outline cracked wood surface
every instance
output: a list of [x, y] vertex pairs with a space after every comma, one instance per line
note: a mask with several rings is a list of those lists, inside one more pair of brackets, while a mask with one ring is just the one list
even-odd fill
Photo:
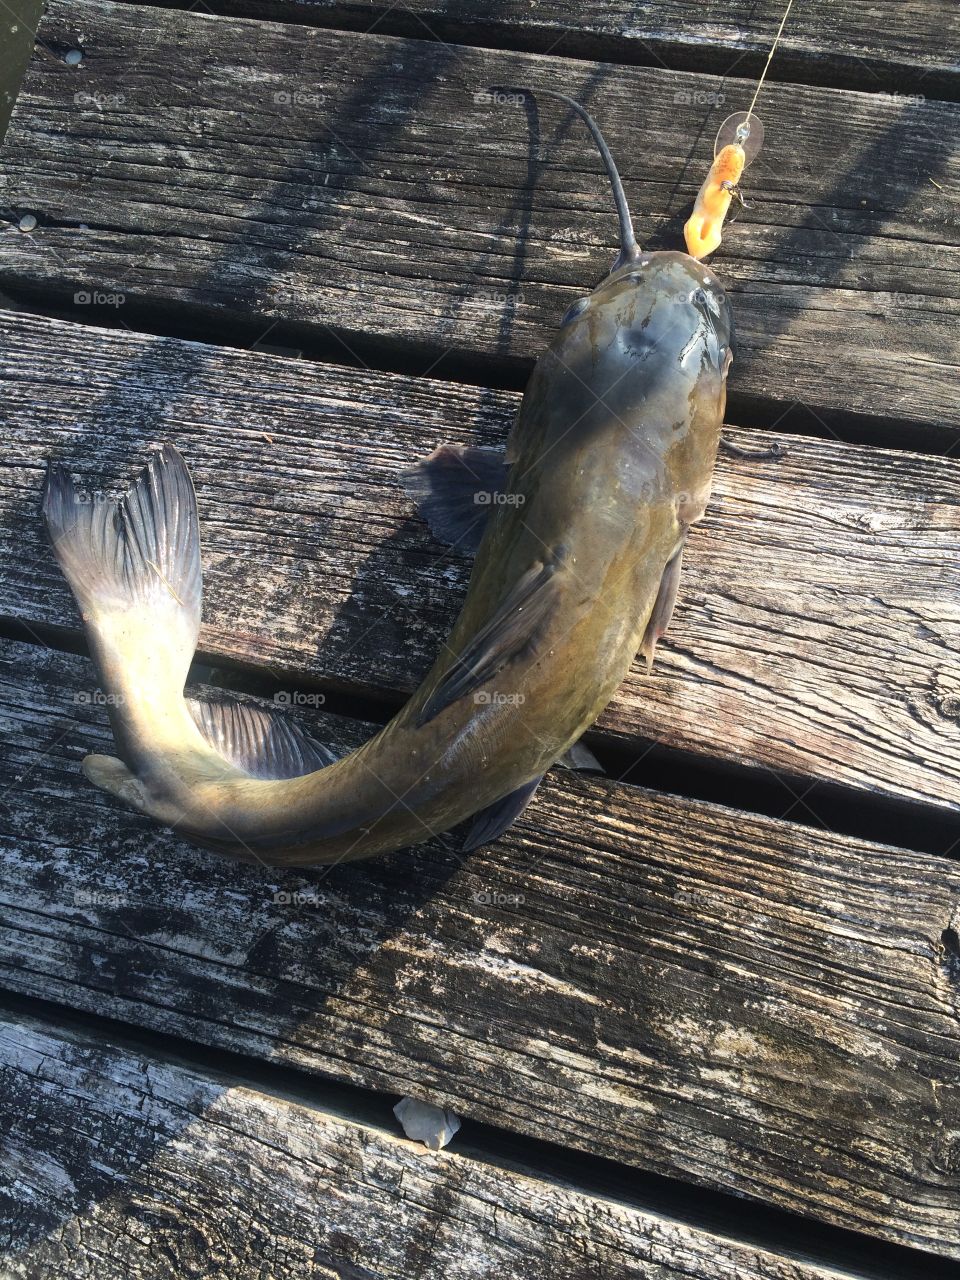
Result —
[[[409, 693], [431, 664], [459, 611], [471, 564], [434, 541], [399, 486], [399, 472], [443, 441], [502, 444], [519, 399], [513, 393], [348, 369], [0, 312], [0, 376], [7, 452], [0, 465], [0, 613], [26, 622], [76, 628], [78, 615], [41, 532], [37, 508], [46, 459], [61, 456], [87, 486], [121, 487], [142, 464], [149, 444], [170, 440], [182, 449], [197, 482], [203, 547], [205, 604], [201, 651], [217, 660], [266, 668], [287, 682], [318, 680], [356, 693]], [[677, 613], [649, 677], [639, 661], [598, 724], [598, 734], [634, 752], [650, 740], [712, 758], [957, 811], [960, 776], [960, 462], [797, 437], [780, 437], [788, 451], [778, 462], [721, 456], [707, 519], [690, 534]], [[734, 431], [732, 438], [752, 445], [769, 437]]]
[[[693, 73], [624, 67], [134, 6], [53, 0], [44, 19], [43, 38], [62, 48], [81, 42], [87, 56], [75, 70], [38, 54], [29, 70], [5, 146], [0, 208], [34, 213], [40, 226], [28, 236], [11, 223], [0, 228], [0, 287], [73, 304], [74, 295], [125, 295], [125, 306], [255, 328], [254, 337], [277, 322], [274, 339], [369, 345], [430, 361], [446, 352], [497, 373], [526, 369], [547, 342], [564, 310], [609, 268], [617, 228], [608, 187], [587, 132], [548, 102], [541, 111], [539, 152], [526, 111], [475, 103], [474, 92], [491, 81], [561, 87], [593, 106], [623, 169], [641, 242], [680, 247], [678, 223], [705, 174], [718, 123], [752, 91], [752, 85]], [[881, 426], [946, 446], [956, 439], [957, 223], [953, 198], [960, 108], [948, 103], [772, 83], [764, 95], [767, 148], [749, 171], [752, 208], [731, 228], [716, 265], [733, 296], [741, 345], [731, 382], [734, 406], [861, 431]]]
[[[387, 859], [294, 874], [232, 863], [186, 845], [87, 785], [77, 767], [85, 752], [111, 749], [86, 659], [6, 641], [2, 665], [3, 774], [11, 779], [0, 814], [3, 863], [0, 975], [8, 989], [390, 1093], [412, 1094], [521, 1135], [529, 1134], [674, 1177], [741, 1194], [880, 1237], [960, 1258], [960, 1082], [958, 1018], [960, 875], [956, 863], [619, 784], [552, 772], [519, 823], [495, 846], [461, 858], [443, 840]], [[304, 721], [337, 749], [348, 749], [371, 732], [359, 722], [311, 712]]]
[[[953, 1258], [960, 1257], [960, 878], [956, 863], [601, 780], [552, 773], [518, 826], [494, 846], [461, 860], [451, 838], [365, 866], [280, 873], [222, 862], [129, 813], [85, 784], [76, 766], [86, 751], [112, 748], [85, 659], [0, 640], [0, 984], [12, 991], [395, 1095], [409, 1092], [524, 1137], [534, 1136]], [[42, 36], [59, 49], [83, 45], [79, 70], [38, 56], [28, 77], [0, 174], [0, 289], [89, 317], [255, 338], [277, 321], [269, 341], [432, 364], [513, 380], [543, 348], [564, 309], [604, 272], [614, 251], [611, 201], [588, 138], [544, 100], [537, 148], [527, 116], [472, 101], [485, 82], [521, 79], [586, 98], [622, 164], [642, 240], [669, 247], [706, 166], [717, 122], [747, 99], [753, 82], [696, 73], [755, 74], [773, 19], [721, 3], [584, 3], [560, 52], [687, 68], [644, 70], [126, 6], [53, 0]], [[840, 1277], [838, 1271], [519, 1170], [417, 1151], [382, 1127], [153, 1054], [0, 1015], [1, 1216], [16, 1227], [9, 1275], [203, 1275], [456, 1276]], [[4, 455], [0, 460], [0, 614], [76, 642], [76, 613], [39, 537], [36, 505], [44, 459], [58, 453], [92, 486], [129, 476], [152, 441], [178, 442], [199, 479], [207, 588], [204, 652], [309, 691], [321, 686], [394, 697], [415, 686], [455, 616], [470, 567], [431, 540], [396, 487], [398, 471], [441, 440], [501, 442], [518, 399], [510, 392], [328, 367], [3, 313], [0, 322]], [[709, 519], [693, 536], [679, 612], [651, 679], [633, 672], [596, 733], [632, 751], [652, 739], [687, 752], [956, 811], [960, 748], [957, 462], [789, 436], [782, 462], [723, 458]], [[730, 230], [716, 265], [735, 297], [741, 340], [732, 399], [744, 422], [784, 421], [946, 450], [956, 441], [956, 107], [929, 100], [957, 83], [938, 1], [843, 10], [810, 0], [789, 28], [778, 71], [896, 93], [770, 86], [763, 103], [768, 148], [749, 174], [754, 205]], [[445, 4], [443, 38], [546, 46], [570, 16], [563, 0], [530, 6]], [[353, 25], [388, 8], [365, 0], [224, 0], [224, 8]], [[372, 726], [314, 712], [304, 718], [339, 750], [364, 740]], [[394, 31], [427, 36], [435, 0], [411, 0]]]
[[80, 1030], [51, 1028], [22, 1015], [3, 1014], [0, 1021], [0, 1213], [8, 1218], [3, 1275], [9, 1280], [33, 1280], [40, 1275], [101, 1280], [166, 1280], [171, 1276], [209, 1280], [262, 1280], [267, 1273], [290, 1280], [580, 1280], [587, 1276], [635, 1280], [841, 1280], [851, 1273], [694, 1226], [611, 1195], [589, 1195], [525, 1169], [449, 1152], [437, 1155], [399, 1138], [385, 1099], [380, 1114], [363, 1120], [324, 1108], [324, 1099], [266, 1093], [252, 1082], [196, 1068], [138, 1046], [118, 1045]]
[[[496, 48], [504, 46], [623, 63], [638, 62], [748, 77], [759, 75], [786, 6], [773, 0], [761, 7], [747, 0], [538, 0], [534, 5], [521, 0], [405, 0], [401, 8], [383, 0], [214, 0], [215, 11], [253, 18], [273, 18], [475, 44]], [[834, 0], [806, 0], [793, 8], [776, 53], [775, 78], [926, 96], [955, 96], [960, 72], [957, 61], [957, 8], [951, 0], [873, 0], [869, 7], [836, 4]]]

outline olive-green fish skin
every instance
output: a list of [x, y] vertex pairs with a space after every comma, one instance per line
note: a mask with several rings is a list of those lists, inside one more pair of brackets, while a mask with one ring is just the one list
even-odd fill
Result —
[[93, 782], [200, 844], [242, 859], [282, 865], [355, 860], [419, 843], [475, 816], [467, 848], [497, 837], [518, 815], [542, 776], [599, 716], [639, 652], [649, 664], [674, 607], [685, 533], [706, 509], [724, 412], [726, 376], [732, 359], [732, 316], [721, 285], [709, 268], [683, 252], [643, 253], [637, 244], [620, 175], [597, 124], [583, 106], [561, 92], [538, 90], [566, 104], [588, 127], [606, 168], [620, 226], [620, 251], [609, 277], [570, 309], [532, 375], [502, 463], [482, 450], [440, 449], [416, 469], [414, 490], [439, 536], [475, 538], [476, 502], [488, 480], [507, 489], [494, 496], [461, 613], [435, 664], [406, 707], [365, 745], [338, 761], [279, 716], [224, 700], [198, 708], [182, 693], [199, 635], [202, 609], [200, 533], [193, 483], [183, 459], [169, 444], [157, 452], [122, 502], [82, 499], [64, 467], [52, 462], [44, 489], [43, 514], [53, 548], [81, 610], [122, 758], [88, 755], [82, 769]]
[[[684, 253], [648, 253], [614, 273], [567, 314], [555, 339], [534, 369], [507, 449], [511, 467], [507, 498], [494, 509], [476, 560], [463, 609], [433, 669], [405, 708], [362, 748], [320, 772], [284, 781], [231, 782], [217, 795], [217, 823], [207, 811], [184, 812], [179, 828], [205, 844], [279, 864], [360, 858], [424, 841], [480, 811], [544, 772], [597, 718], [628, 671], [640, 646], [664, 571], [689, 523], [701, 517], [708, 499], [725, 405], [725, 383], [731, 357], [732, 319], [722, 286], [710, 270]], [[550, 605], [526, 648], [482, 684], [419, 724], [421, 713], [442, 680], [517, 582], [538, 564], [549, 568]]]
[[[361, 858], [422, 842], [477, 814], [476, 841], [494, 838], [522, 809], [534, 782], [593, 724], [641, 650], [648, 661], [673, 608], [683, 537], [707, 504], [725, 404], [725, 381], [731, 358], [732, 321], [723, 290], [710, 269], [683, 253], [642, 254], [627, 237], [618, 267], [593, 293], [573, 306], [532, 375], [507, 447], [508, 485], [491, 509], [461, 613], [433, 668], [407, 706], [362, 748], [332, 763], [319, 745], [298, 739], [286, 720], [222, 702], [207, 712], [189, 705], [182, 692], [199, 633], [202, 603], [199, 526], [193, 485], [182, 457], [169, 445], [157, 452], [123, 502], [83, 500], [62, 465], [52, 464], [44, 491], [44, 516], [56, 555], [81, 609], [121, 757], [88, 756], [82, 766], [90, 780], [197, 843], [248, 861], [299, 865]], [[436, 500], [449, 505], [455, 489], [446, 472]]]

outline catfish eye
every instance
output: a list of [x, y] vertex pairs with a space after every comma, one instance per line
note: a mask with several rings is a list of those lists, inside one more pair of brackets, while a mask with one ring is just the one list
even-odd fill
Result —
[[721, 290], [706, 289], [699, 287], [690, 294], [690, 301], [700, 308], [705, 307], [716, 316], [720, 316], [725, 303], [725, 293]]
[[588, 305], [589, 301], [587, 296], [576, 301], [569, 307], [560, 322], [561, 327], [575, 319], [584, 312]]

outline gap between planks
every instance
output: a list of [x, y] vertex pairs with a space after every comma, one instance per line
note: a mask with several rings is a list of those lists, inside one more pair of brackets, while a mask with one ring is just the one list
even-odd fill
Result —
[[[787, 0], [745, 7], [740, 0], [713, 0], [708, 9], [698, 0], [657, 0], [638, 5], [627, 0], [539, 0], [535, 6], [518, 0], [406, 0], [402, 6], [373, 0], [207, 0], [202, 10], [225, 17], [242, 17], [454, 43], [632, 65], [666, 67], [747, 78], [760, 76]], [[794, 9], [766, 79], [770, 80], [932, 97], [957, 100], [960, 68], [950, 57], [950, 30], [956, 26], [956, 11], [950, 0], [919, 0], [906, 15], [901, 0], [876, 0], [866, 15], [857, 4], [836, 5], [835, 0], [806, 0]], [[145, 0], [158, 7], [189, 10], [188, 0]]]
[[[413, 1093], [519, 1135], [543, 1137], [669, 1177], [743, 1195], [889, 1240], [959, 1257], [956, 1173], [960, 977], [954, 943], [960, 916], [960, 873], [953, 862], [552, 770], [531, 808], [496, 846], [462, 857], [447, 840], [351, 866], [277, 870], [229, 862], [188, 845], [84, 783], [77, 768], [84, 753], [111, 748], [85, 660], [6, 642], [0, 700], [8, 728], [0, 744], [10, 782], [0, 812], [4, 864], [0, 972], [7, 988], [385, 1092]], [[342, 753], [369, 737], [371, 727], [313, 710], [303, 716], [312, 732]]]
[[[450, 1214], [451, 1239], [426, 1261], [434, 1268], [416, 1274], [445, 1280], [453, 1264], [478, 1253], [477, 1279], [530, 1280], [548, 1262], [553, 1280], [580, 1280], [584, 1274], [574, 1252], [596, 1250], [595, 1264], [618, 1265], [617, 1278], [658, 1276], [700, 1280], [913, 1280], [920, 1268], [929, 1280], [952, 1277], [954, 1264], [927, 1254], [800, 1218], [782, 1211], [640, 1173], [613, 1162], [467, 1120], [448, 1151], [440, 1157], [403, 1140], [391, 1109], [393, 1098], [159, 1033], [143, 1031], [101, 1016], [0, 993], [0, 1073], [9, 1080], [0, 1109], [8, 1144], [0, 1180], [0, 1194], [16, 1200], [12, 1181], [19, 1167], [49, 1180], [42, 1210], [34, 1201], [35, 1180], [21, 1210], [17, 1237], [27, 1256], [7, 1245], [5, 1275], [17, 1278], [39, 1263], [69, 1277], [70, 1239], [87, 1241], [93, 1232], [124, 1222], [122, 1237], [140, 1243], [142, 1252], [115, 1262], [121, 1280], [169, 1275], [154, 1241], [141, 1241], [135, 1228], [146, 1203], [168, 1203], [162, 1168], [166, 1143], [194, 1151], [205, 1165], [222, 1159], [224, 1133], [247, 1137], [246, 1158], [263, 1142], [280, 1154], [271, 1198], [283, 1203], [301, 1162], [317, 1168], [327, 1152], [334, 1157], [306, 1198], [310, 1208], [305, 1232], [317, 1248], [321, 1231], [346, 1246], [342, 1213], [324, 1192], [351, 1180], [351, 1154], [360, 1145], [364, 1185], [370, 1188], [375, 1160], [391, 1159], [411, 1177], [446, 1183], [458, 1201], [482, 1183], [499, 1214], [523, 1213], [535, 1231], [516, 1257], [508, 1233], [493, 1232], [504, 1253], [493, 1265], [480, 1240], [464, 1235], [461, 1213]], [[408, 1251], [398, 1271], [378, 1252], [383, 1223], [360, 1194], [357, 1204], [369, 1222], [348, 1262], [378, 1266], [367, 1280], [410, 1280]], [[137, 1106], [148, 1141], [109, 1141], [108, 1112], [129, 1123]], [[61, 1091], [72, 1132], [82, 1123], [89, 1141], [70, 1145], [48, 1126]], [[422, 1233], [430, 1208], [404, 1198], [405, 1210], [398, 1224], [402, 1241]], [[187, 1232], [171, 1231], [167, 1248], [176, 1258], [185, 1241], [212, 1231], [208, 1208]], [[579, 1243], [553, 1233], [548, 1211], [555, 1206], [578, 1218]], [[77, 1210], [57, 1223], [56, 1240], [39, 1241], [44, 1225]], [[237, 1218], [236, 1181], [225, 1209], [228, 1222]], [[19, 1126], [12, 1107], [31, 1117], [29, 1134]], [[267, 1120], [266, 1131], [248, 1125], [251, 1111]], [[221, 1275], [212, 1257], [203, 1270], [209, 1280]], [[172, 1104], [161, 1120], [154, 1107], [161, 1098]], [[67, 1181], [53, 1171], [60, 1167], [80, 1194], [70, 1197]], [[233, 1262], [229, 1280], [248, 1275]], [[435, 1203], [441, 1219], [451, 1213], [449, 1204]], [[298, 1136], [296, 1153], [287, 1145], [293, 1129]]]
[[[77, 290], [119, 290], [132, 305], [191, 306], [199, 324], [207, 316], [330, 335], [353, 346], [355, 335], [403, 351], [525, 368], [542, 349], [565, 307], [609, 267], [615, 234], [609, 192], [585, 132], [543, 107], [539, 141], [525, 112], [490, 111], [465, 91], [490, 79], [526, 77], [588, 95], [622, 164], [642, 240], [679, 247], [678, 220], [702, 177], [715, 126], [733, 103], [680, 111], [673, 98], [695, 86], [717, 96], [719, 82], [679, 73], [584, 63], [127, 6], [56, 2], [46, 14], [45, 38], [67, 41], [83, 26], [90, 48], [76, 75], [44, 58], [34, 62], [17, 105], [0, 183], [7, 208], [30, 209], [40, 221], [32, 237], [9, 229], [0, 235], [0, 276], [8, 289], [40, 289], [68, 304]], [[741, 343], [734, 384], [742, 404], [779, 406], [831, 429], [874, 417], [944, 441], [957, 428], [953, 212], [948, 193], [957, 110], [935, 101], [904, 108], [871, 95], [773, 84], [766, 97], [767, 149], [753, 167], [757, 208], [738, 222], [718, 269], [735, 299]], [[649, 102], [647, 128], [659, 141], [637, 153], [636, 96]], [[157, 78], [156, 52], [176, 43], [176, 75]], [[323, 103], [292, 111], [284, 99], [320, 85]], [[77, 105], [80, 93], [117, 102], [109, 107]]]
[[[457, 383], [462, 385], [523, 393], [535, 360], [488, 357], [482, 353], [448, 352], [438, 356], [435, 348], [398, 338], [387, 339], [364, 333], [341, 334], [336, 328], [301, 326], [283, 319], [271, 323], [266, 332], [258, 321], [215, 311], [201, 317], [196, 306], [168, 302], [152, 304], [149, 298], [127, 300], [121, 318], [58, 304], [48, 291], [27, 280], [5, 281], [6, 291], [0, 289], [0, 310], [100, 330], [115, 330], [272, 355], [281, 359]], [[728, 390], [726, 421], [739, 429], [775, 432], [780, 435], [828, 440], [940, 457], [956, 455], [959, 434], [954, 426], [932, 424], [919, 434], [912, 423], [879, 412], [832, 414], [829, 423], [797, 404], [748, 395], [735, 386]]]

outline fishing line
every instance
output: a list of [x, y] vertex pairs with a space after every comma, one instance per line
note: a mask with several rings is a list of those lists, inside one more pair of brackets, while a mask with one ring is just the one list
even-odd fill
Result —
[[764, 136], [763, 125], [753, 112], [793, 5], [793, 0], [788, 1], [747, 111], [734, 113], [725, 119], [718, 130], [714, 151], [714, 161], [696, 199], [692, 215], [684, 225], [684, 235], [688, 253], [699, 260], [713, 252], [721, 245], [723, 225], [734, 199], [745, 208], [739, 183], [744, 170], [761, 150]]
[[785, 25], [793, 4], [793, 0], [789, 0], [786, 7], [773, 43], [768, 54], [767, 59], [747, 112], [748, 116], [752, 113], [765, 79], [784, 30]]

